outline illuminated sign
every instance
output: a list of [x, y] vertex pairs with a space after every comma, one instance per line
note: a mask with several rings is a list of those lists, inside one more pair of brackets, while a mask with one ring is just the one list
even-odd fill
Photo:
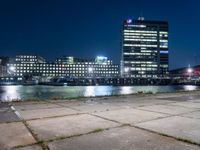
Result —
[[106, 63], [108, 58], [103, 56], [97, 56], [95, 60], [97, 64], [98, 63], [101, 64]]
[[168, 54], [168, 51], [160, 51], [160, 54]]
[[126, 22], [127, 24], [131, 24], [132, 23], [132, 19], [127, 19]]

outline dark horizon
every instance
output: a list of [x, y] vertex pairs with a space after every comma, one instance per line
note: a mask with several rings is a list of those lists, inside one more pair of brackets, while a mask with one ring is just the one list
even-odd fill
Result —
[[200, 2], [193, 1], [179, 0], [175, 2], [171, 1], [163, 2], [156, 0], [150, 2], [143, 0], [139, 2], [134, 0], [118, 1], [99, 1], [101, 0], [94, 1], [90, 0], [69, 2], [60, 0], [56, 1], [50, 0], [32, 0], [28, 1], [22, 0], [17, 1], [12, 0], [2, 1], [0, 7], [1, 30], [0, 41], [0, 56], [14, 56], [17, 54], [38, 54], [48, 60], [53, 60], [63, 55], [69, 55], [86, 58], [92, 58], [98, 55], [105, 56], [111, 59], [116, 63], [119, 64], [120, 58], [120, 42], [121, 36], [120, 31], [124, 20], [128, 18], [137, 19], [140, 15], [144, 16], [146, 20], [155, 20], [168, 21], [169, 25], [169, 41], [170, 69], [195, 65], [200, 64], [200, 44], [198, 46], [200, 29], [200, 18], [199, 20], [200, 11], [198, 7]]

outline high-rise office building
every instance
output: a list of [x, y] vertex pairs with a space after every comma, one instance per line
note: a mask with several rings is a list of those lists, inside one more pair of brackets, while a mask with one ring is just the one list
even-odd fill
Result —
[[121, 58], [121, 73], [122, 77], [145, 78], [152, 78], [163, 77], [167, 76], [168, 72], [168, 22], [162, 21], [157, 21], [145, 20], [142, 16], [136, 20], [129, 19], [125, 20], [123, 24], [122, 35]]

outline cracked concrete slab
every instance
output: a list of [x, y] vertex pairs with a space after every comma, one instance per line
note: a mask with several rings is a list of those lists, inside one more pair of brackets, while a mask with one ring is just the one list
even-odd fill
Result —
[[178, 114], [187, 113], [192, 111], [194, 110], [190, 108], [180, 107], [182, 106], [167, 105], [153, 105], [149, 106], [146, 106], [138, 108], [140, 109], [150, 111], [158, 112], [163, 113], [174, 115]]
[[166, 117], [167, 115], [159, 113], [152, 112], [141, 110], [136, 109], [132, 108], [133, 109], [124, 109], [108, 111], [104, 112], [94, 113], [95, 115], [112, 120], [114, 120], [124, 124], [133, 124], [137, 123], [154, 119], [162, 117]]
[[169, 117], [161, 119], [155, 120], [137, 124], [134, 126], [136, 126], [153, 131], [175, 137], [198, 143], [200, 143], [200, 123], [199, 119], [195, 119], [183, 117], [177, 116], [171, 116], [173, 117]]
[[79, 112], [68, 108], [62, 107], [57, 107], [59, 108], [54, 108], [42, 109], [30, 110], [22, 111], [18, 111], [23, 119], [29, 120], [30, 119], [36, 119], [48, 117], [53, 117], [58, 116], [69, 115], [76, 114]]
[[62, 117], [52, 118], [37, 120], [28, 121], [29, 126], [33, 131], [33, 132], [37, 134], [40, 139], [46, 139], [44, 140], [51, 139], [62, 137], [66, 137], [83, 134], [94, 131], [95, 130], [103, 129], [113, 127], [119, 126], [119, 124], [109, 121], [96, 117], [90, 115], [84, 114], [80, 115], [68, 116]]
[[2, 149], [6, 149], [12, 148], [17, 146], [22, 145], [32, 144], [36, 142], [32, 135], [31, 134], [28, 130], [23, 123], [19, 122], [15, 122], [17, 123], [1, 123], [0, 126], [0, 132], [1, 136], [0, 141], [0, 145]]
[[168, 137], [163, 137], [163, 136], [152, 133], [132, 127], [119, 127], [121, 128], [116, 128], [107, 130], [102, 132], [94, 133], [77, 137], [55, 141], [48, 144], [50, 150], [62, 150], [66, 149], [71, 150], [148, 150], [181, 150], [199, 150], [200, 148], [196, 146], [195, 146], [182, 142], [176, 140]]

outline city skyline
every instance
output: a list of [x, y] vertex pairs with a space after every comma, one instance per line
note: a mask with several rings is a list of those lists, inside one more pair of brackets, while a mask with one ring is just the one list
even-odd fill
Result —
[[164, 4], [158, 1], [154, 1], [150, 3], [146, 1], [136, 2], [138, 1], [125, 1], [105, 2], [97, 1], [97, 3], [89, 0], [83, 2], [77, 1], [80, 5], [76, 5], [76, 2], [52, 1], [29, 1], [29, 2], [21, 0], [17, 2], [11, 0], [8, 2], [2, 2], [0, 15], [2, 22], [0, 26], [2, 30], [0, 46], [1, 55], [8, 56], [14, 56], [17, 54], [31, 54], [36, 53], [50, 60], [63, 55], [71, 55], [86, 58], [91, 58], [98, 55], [105, 56], [111, 58], [114, 62], [119, 64], [120, 58], [120, 32], [123, 20], [130, 18], [137, 19], [140, 15], [144, 16], [147, 20], [159, 20], [168, 21], [170, 26], [169, 33], [170, 69], [182, 67], [189, 65], [195, 65], [200, 64], [198, 40], [199, 27], [200, 22], [198, 18], [199, 13], [198, 6], [199, 2], [176, 1], [176, 2], [169, 1]]

